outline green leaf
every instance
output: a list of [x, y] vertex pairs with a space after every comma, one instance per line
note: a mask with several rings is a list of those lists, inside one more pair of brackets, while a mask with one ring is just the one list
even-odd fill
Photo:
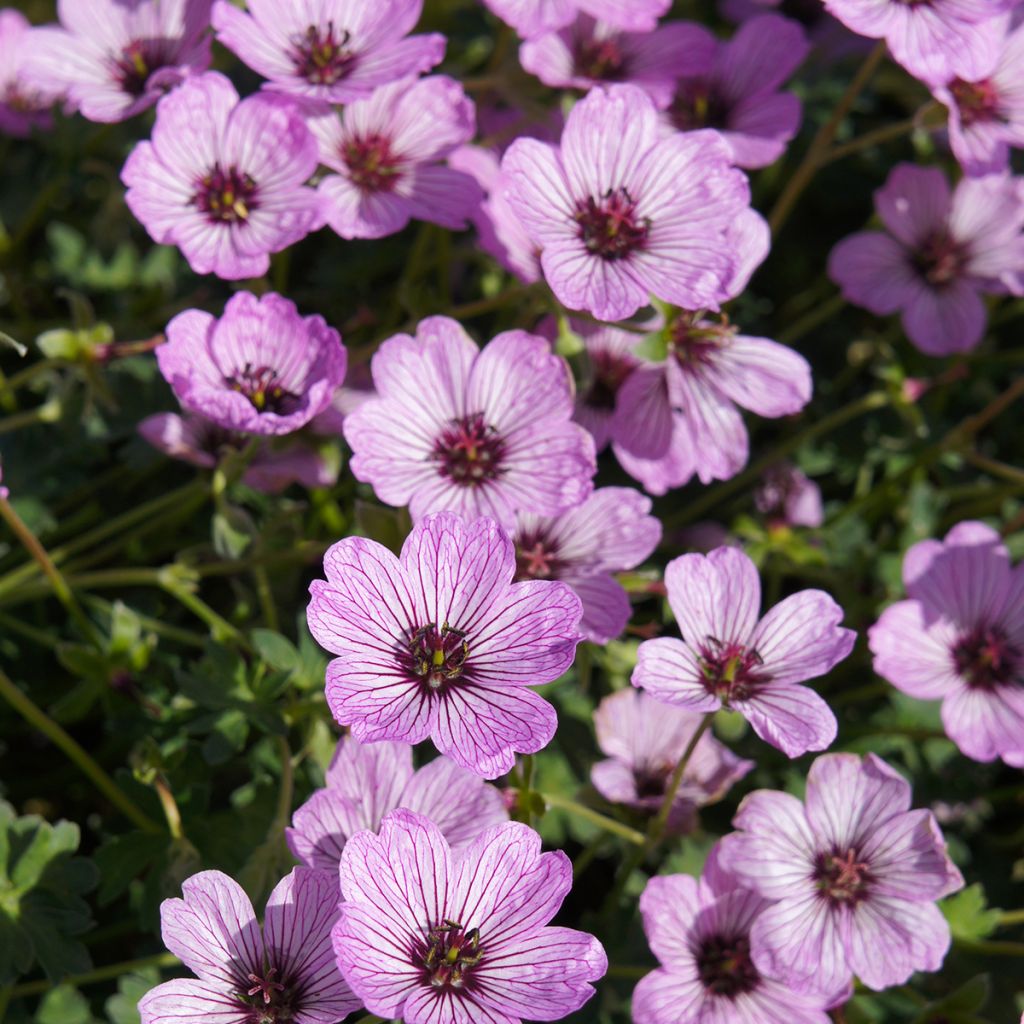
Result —
[[97, 895], [97, 902], [102, 906], [109, 904], [127, 889], [132, 880], [142, 875], [166, 851], [167, 841], [163, 836], [139, 832], [111, 837], [96, 851], [94, 859], [102, 880]]
[[258, 654], [272, 668], [281, 671], [290, 672], [300, 670], [302, 663], [299, 652], [296, 648], [286, 637], [272, 630], [261, 628], [252, 629], [250, 634], [252, 642]]
[[988, 909], [983, 886], [979, 883], [975, 883], [943, 901], [939, 906], [949, 923], [954, 938], [971, 941], [984, 939], [993, 933], [999, 925], [1001, 914], [1000, 909]]
[[990, 996], [991, 982], [989, 974], [980, 974], [971, 979], [948, 996], [930, 1004], [914, 1019], [913, 1024], [939, 1024], [973, 1018], [976, 1013], [984, 1008]]
[[61, 985], [52, 989], [43, 996], [35, 1015], [36, 1024], [91, 1024], [93, 1019], [88, 1001], [80, 991], [68, 985]]
[[105, 1004], [106, 1014], [111, 1024], [139, 1024], [140, 1016], [137, 1007], [139, 1000], [151, 989], [161, 982], [160, 970], [151, 967], [125, 975], [118, 979], [118, 993], [110, 997]]

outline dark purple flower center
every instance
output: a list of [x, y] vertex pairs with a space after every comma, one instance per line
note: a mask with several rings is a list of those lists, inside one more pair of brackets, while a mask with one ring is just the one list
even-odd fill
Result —
[[760, 980], [760, 976], [751, 959], [749, 937], [744, 936], [712, 936], [703, 941], [696, 955], [697, 968], [701, 982], [707, 991], [713, 994], [732, 998], [750, 992], [756, 988]]
[[310, 26], [303, 35], [294, 37], [292, 41], [292, 59], [297, 75], [313, 85], [332, 85], [350, 74], [356, 62], [356, 56], [348, 47], [351, 37], [350, 33], [345, 29], [336, 30], [333, 21], [329, 21], [326, 27]]
[[649, 218], [641, 218], [637, 212], [637, 205], [625, 187], [608, 190], [598, 201], [591, 197], [578, 203], [574, 218], [579, 227], [579, 237], [588, 251], [608, 261], [623, 259], [646, 244], [651, 225]]
[[818, 854], [815, 863], [813, 877], [822, 896], [834, 906], [854, 906], [867, 896], [873, 879], [867, 862], [859, 859], [858, 851], [854, 848], [843, 850], [834, 850]]
[[577, 40], [574, 55], [574, 71], [577, 76], [595, 80], [616, 82], [624, 79], [627, 75], [626, 58], [618, 39], [612, 37], [603, 39], [590, 38]]
[[198, 182], [192, 200], [212, 223], [237, 223], [247, 221], [252, 211], [258, 208], [258, 191], [256, 183], [250, 176], [234, 167], [224, 170], [219, 164]]
[[247, 1007], [244, 1017], [249, 1024], [285, 1024], [293, 1019], [298, 1009], [296, 995], [292, 988], [282, 981], [277, 980], [278, 971], [276, 967], [270, 966], [260, 974], [250, 971], [244, 984], [249, 987], [240, 988], [237, 993], [239, 1001]]
[[952, 654], [956, 671], [965, 681], [970, 688], [990, 691], [1004, 685], [1022, 683], [1021, 670], [1024, 665], [1024, 653], [1010, 643], [1004, 631], [997, 626], [978, 626], [960, 637], [953, 648]]
[[45, 110], [52, 105], [37, 91], [29, 91], [16, 81], [11, 81], [6, 84], [0, 101], [12, 111], [22, 114], [34, 114]]
[[769, 518], [785, 518], [786, 505], [796, 491], [798, 484], [797, 477], [790, 467], [783, 465], [768, 468], [760, 485], [755, 492], [755, 506], [760, 513]]
[[342, 156], [349, 171], [349, 178], [359, 188], [373, 192], [391, 192], [399, 181], [401, 160], [392, 152], [390, 140], [384, 136], [375, 134], [360, 138], [353, 139], [344, 144]]
[[521, 535], [516, 540], [516, 580], [539, 579], [557, 579], [560, 571], [565, 566], [558, 556], [558, 546], [541, 530]]
[[662, 797], [665, 792], [666, 784], [674, 766], [669, 763], [637, 765], [633, 770], [634, 782], [638, 798]]
[[461, 924], [446, 919], [439, 925], [429, 930], [425, 941], [421, 940], [417, 943], [416, 954], [422, 965], [422, 979], [433, 988], [461, 991], [474, 988], [473, 970], [482, 960], [484, 955], [481, 949], [479, 930], [474, 928], [466, 930]]
[[728, 340], [735, 334], [736, 328], [726, 323], [715, 323], [705, 320], [698, 320], [695, 314], [682, 314], [672, 324], [669, 336], [669, 352], [683, 370], [693, 370], [712, 363], [716, 354]]
[[252, 367], [250, 363], [246, 363], [243, 369], [234, 375], [224, 378], [227, 387], [244, 395], [258, 412], [267, 412], [283, 414], [297, 401], [297, 396], [283, 387], [279, 381], [277, 371], [266, 366]]
[[592, 376], [590, 385], [583, 397], [583, 403], [590, 407], [610, 412], [614, 410], [618, 391], [636, 365], [634, 361], [607, 351], [598, 350], [590, 355]]
[[438, 470], [442, 476], [461, 486], [475, 486], [494, 480], [505, 472], [502, 462], [506, 453], [505, 442], [494, 427], [485, 422], [483, 413], [474, 413], [451, 421], [435, 442], [430, 458], [438, 464]]
[[921, 242], [913, 255], [914, 266], [930, 285], [940, 287], [950, 283], [961, 275], [966, 258], [963, 246], [954, 239], [948, 231], [942, 230], [934, 233]]
[[138, 97], [145, 93], [148, 80], [153, 72], [167, 65], [170, 59], [170, 46], [166, 40], [158, 39], [139, 39], [132, 42], [122, 50], [120, 56], [114, 60], [114, 71], [116, 80], [122, 91], [134, 97]]
[[958, 108], [962, 123], [966, 126], [996, 120], [998, 115], [999, 99], [994, 83], [990, 80], [971, 82], [956, 78], [949, 88]]
[[711, 83], [704, 79], [695, 78], [681, 82], [669, 111], [670, 118], [675, 127], [682, 131], [694, 130], [707, 127], [716, 128], [726, 128], [730, 112], [730, 106]]
[[469, 649], [465, 632], [445, 622], [439, 629], [435, 623], [429, 623], [412, 632], [406, 649], [400, 659], [408, 672], [421, 682], [427, 694], [443, 694], [450, 685], [465, 675]]
[[749, 699], [761, 686], [770, 681], [770, 675], [763, 671], [763, 661], [757, 650], [736, 642], [724, 643], [709, 635], [699, 649], [699, 662], [705, 688], [728, 705], [731, 701], [743, 701]]

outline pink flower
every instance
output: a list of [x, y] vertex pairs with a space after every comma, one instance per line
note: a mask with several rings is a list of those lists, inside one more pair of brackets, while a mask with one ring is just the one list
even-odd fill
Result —
[[766, 472], [753, 496], [757, 510], [773, 524], [814, 528], [821, 527], [823, 520], [822, 498], [820, 488], [799, 469], [787, 462], [777, 464]]
[[431, 317], [419, 323], [416, 336], [398, 335], [384, 342], [371, 361], [376, 395], [345, 419], [345, 437], [353, 451], [351, 469], [357, 479], [371, 483], [378, 497], [389, 505], [409, 506], [414, 521], [431, 511], [451, 509], [469, 518], [488, 514], [512, 530], [519, 509], [551, 516], [580, 504], [591, 492], [595, 461], [593, 445], [585, 431], [571, 421], [573, 399], [568, 368], [544, 339], [519, 331], [503, 332], [480, 351], [458, 323], [445, 317]]
[[962, 180], [952, 192], [941, 170], [901, 164], [892, 171], [884, 186], [875, 193], [875, 207], [887, 231], [858, 232], [837, 244], [829, 256], [828, 273], [839, 285], [845, 298], [879, 316], [900, 312], [903, 327], [910, 341], [927, 355], [942, 356], [973, 349], [983, 337], [987, 313], [980, 292], [1024, 294], [1024, 187], [1021, 180], [1006, 176]]
[[516, 570], [514, 545], [498, 524], [486, 517], [467, 524], [450, 512], [425, 517], [406, 539], [399, 559], [379, 543], [361, 538], [344, 538], [327, 551], [324, 562], [327, 579], [313, 581], [307, 617], [310, 630], [319, 643], [336, 656], [327, 669], [327, 702], [335, 718], [364, 743], [393, 739], [415, 744], [430, 736], [439, 750], [464, 768], [486, 778], [496, 778], [512, 768], [515, 752], [535, 753], [551, 740], [557, 720], [552, 706], [528, 687], [557, 679], [573, 662], [582, 607], [568, 585], [543, 579], [512, 583]]
[[335, 390], [343, 382], [348, 358], [339, 334], [319, 316], [301, 317], [291, 301], [271, 292], [259, 298], [248, 292], [238, 292], [227, 302], [221, 319], [201, 310], [188, 310], [175, 316], [166, 327], [167, 341], [155, 351], [161, 372], [184, 407], [230, 431], [279, 436], [296, 431], [329, 406]]
[[41, 86], [35, 83], [29, 84], [25, 72], [27, 58], [38, 30], [32, 28], [28, 20], [16, 9], [4, 8], [0, 10], [0, 133], [21, 138], [29, 136], [33, 130], [50, 130], [53, 125], [51, 108], [61, 97], [60, 89], [48, 84]]
[[687, 875], [663, 875], [650, 878], [639, 900], [647, 939], [661, 966], [639, 981], [633, 995], [633, 1022], [639, 1024], [729, 1024], [829, 1024], [831, 1019], [824, 1010], [830, 1001], [824, 996], [798, 993], [756, 967], [751, 956], [751, 932], [771, 903], [741, 884], [720, 866], [719, 846], [713, 848], [700, 880]]
[[377, 89], [370, 98], [353, 102], [339, 115], [330, 111], [307, 122], [319, 142], [320, 162], [337, 173], [326, 175], [317, 188], [326, 222], [343, 238], [378, 238], [400, 231], [413, 217], [454, 229], [464, 228], [483, 196], [474, 178], [441, 162], [456, 148], [472, 138], [475, 128], [474, 106], [457, 82], [443, 75], [418, 80], [406, 79]]
[[[627, 689], [603, 698], [594, 714], [598, 745], [608, 757], [591, 768], [591, 779], [595, 788], [605, 799], [654, 814], [663, 802], [667, 783], [694, 733], [701, 723], [701, 716], [681, 708], [669, 707], [636, 689]], [[675, 832], [693, 829], [697, 808], [721, 800], [731, 787], [754, 767], [754, 762], [740, 759], [710, 735], [705, 735], [699, 741], [687, 765], [669, 820]]]
[[277, 0], [247, 0], [248, 14], [227, 0], [217, 0], [213, 10], [213, 24], [219, 40], [254, 70], [270, 80], [272, 88], [323, 104], [348, 103], [368, 96], [377, 87], [432, 69], [444, 58], [445, 38], [439, 34], [407, 37], [421, 16], [423, 0], [318, 0], [314, 3], [282, 3]]
[[655, 29], [658, 18], [667, 12], [671, 5], [671, 0], [484, 0], [484, 4], [496, 15], [514, 28], [523, 37], [529, 39], [561, 28], [571, 23], [578, 14], [582, 13], [613, 26], [633, 32], [648, 32]]
[[702, 483], [732, 477], [746, 464], [749, 450], [748, 434], [738, 407], [749, 409], [760, 416], [774, 418], [799, 412], [810, 401], [812, 386], [810, 366], [799, 354], [769, 339], [744, 336], [732, 325], [683, 313], [667, 329], [668, 354], [665, 362], [647, 363], [634, 371], [619, 388], [611, 430], [619, 463], [651, 493], [662, 494], [687, 482], [695, 473]]
[[317, 194], [303, 184], [318, 167], [317, 145], [298, 111], [282, 97], [259, 95], [242, 100], [225, 76], [211, 72], [187, 81], [159, 102], [151, 140], [136, 144], [120, 176], [127, 187], [126, 203], [157, 243], [178, 245], [196, 273], [214, 273], [228, 280], [260, 276], [269, 268], [269, 254], [287, 248], [321, 225]]
[[31, 33], [24, 66], [25, 86], [50, 96], [61, 91], [87, 119], [102, 122], [123, 121], [152, 106], [166, 92], [191, 74], [204, 71], [210, 65], [210, 44], [207, 32], [211, 0], [58, 0], [59, 26], [40, 27]]
[[682, 131], [711, 127], [720, 131], [732, 149], [734, 162], [740, 167], [759, 168], [772, 164], [799, 130], [802, 104], [793, 94], [777, 91], [806, 57], [809, 47], [805, 33], [796, 21], [767, 13], [743, 23], [733, 38], [727, 42], [717, 43], [712, 35], [701, 28], [712, 55], [708, 68], [693, 71], [679, 68], [679, 83], [666, 115], [671, 125]]
[[576, 593], [584, 607], [580, 630], [586, 639], [603, 644], [621, 634], [631, 616], [629, 597], [612, 573], [634, 569], [653, 552], [661, 537], [661, 523], [650, 514], [651, 502], [647, 497], [629, 488], [610, 487], [597, 490], [580, 505], [556, 516], [542, 516], [520, 511], [515, 534], [518, 579], [557, 579], [567, 583]]
[[453, 850], [466, 846], [485, 829], [509, 820], [501, 791], [455, 765], [450, 759], [441, 756], [414, 772], [411, 746], [402, 743], [384, 742], [363, 746], [350, 736], [339, 742], [326, 775], [326, 787], [315, 792], [293, 815], [291, 828], [286, 829], [286, 838], [291, 851], [300, 862], [337, 876], [342, 852], [348, 839], [363, 829], [378, 831], [385, 814], [401, 806], [423, 815], [438, 827]]
[[268, 898], [262, 931], [248, 896], [234, 880], [219, 871], [202, 871], [183, 882], [183, 899], [167, 899], [160, 905], [164, 943], [198, 978], [170, 980], [149, 990], [138, 1003], [142, 1024], [166, 1024], [170, 1021], [215, 1021], [232, 1024], [253, 1020], [294, 1020], [296, 1024], [333, 1024], [361, 1006], [338, 972], [331, 949], [331, 929], [338, 916], [336, 884], [329, 874], [298, 866], [279, 883]]
[[714, 39], [699, 26], [682, 22], [669, 23], [644, 32], [627, 32], [580, 13], [570, 24], [527, 41], [519, 48], [522, 67], [550, 87], [586, 89], [602, 84], [629, 82], [643, 89], [660, 109], [667, 106], [673, 94], [676, 80], [681, 74], [698, 75], [708, 73], [713, 59]]
[[1007, 549], [996, 531], [979, 522], [966, 521], [951, 529], [944, 541], [926, 540], [910, 547], [903, 562], [903, 579], [909, 598], [888, 607], [868, 633], [876, 672], [902, 691], [921, 700], [942, 700], [942, 720], [948, 734], [967, 757], [986, 762], [1001, 758], [1013, 767], [1024, 768], [1024, 566], [1013, 567]]
[[666, 138], [660, 133], [656, 109], [647, 94], [632, 84], [593, 89], [570, 113], [558, 148], [530, 139], [516, 139], [501, 161], [508, 197], [541, 253], [544, 276], [560, 302], [572, 309], [585, 310], [602, 320], [624, 319], [648, 303], [650, 294], [689, 309], [714, 308], [724, 298], [742, 257], [730, 234], [730, 226], [749, 206], [749, 188], [744, 174], [730, 167], [731, 152], [717, 133], [678, 133]]
[[[150, 444], [170, 457], [207, 469], [214, 469], [225, 453], [245, 448], [248, 439], [195, 414], [158, 413], [145, 418], [138, 424], [138, 432]], [[290, 438], [282, 443], [273, 444], [268, 440], [260, 445], [245, 470], [241, 481], [248, 486], [265, 493], [277, 494], [294, 482], [308, 488], [329, 487], [337, 481], [337, 472], [317, 450], [299, 438]]]
[[341, 862], [342, 905], [332, 938], [340, 972], [371, 1013], [416, 1024], [520, 1024], [522, 1019], [554, 1021], [576, 1010], [593, 995], [592, 983], [607, 971], [607, 958], [597, 938], [574, 929], [547, 926], [572, 885], [571, 861], [561, 852], [540, 853], [541, 838], [526, 825], [511, 822], [488, 829], [469, 846], [454, 853], [435, 824], [411, 811], [398, 809], [385, 817], [379, 836], [364, 830], [348, 841]]
[[928, 83], [944, 82], [961, 75], [974, 81], [988, 74], [996, 61], [1005, 23], [999, 16], [1015, 7], [1017, 0], [929, 0], [925, 3], [902, 0], [825, 0], [826, 9], [855, 33], [874, 39], [885, 39], [892, 57], [913, 75]]
[[817, 758], [808, 774], [805, 804], [789, 793], [761, 790], [744, 797], [733, 823], [740, 831], [723, 839], [720, 853], [724, 867], [735, 873], [741, 884], [774, 903], [762, 912], [751, 929], [750, 942], [755, 967], [764, 974], [782, 979], [800, 991], [835, 993], [856, 975], [865, 986], [877, 990], [904, 983], [915, 970], [938, 970], [950, 943], [949, 927], [934, 901], [962, 887], [963, 879], [946, 852], [942, 834], [930, 810], [911, 810], [911, 786], [894, 770], [875, 755], [832, 754]]
[[2, 485], [3, 474], [2, 471], [2, 463], [0, 463], [0, 500], [7, 500], [9, 497], [9, 489], [3, 486]]
[[661, 701], [697, 712], [709, 712], [724, 707], [741, 712], [761, 738], [792, 757], [827, 748], [836, 736], [836, 718], [823, 699], [800, 682], [826, 674], [850, 653], [857, 634], [839, 626], [844, 611], [824, 592], [812, 589], [790, 595], [759, 619], [760, 583], [755, 565], [742, 551], [724, 546], [706, 555], [686, 554], [671, 561], [664, 572], [669, 604], [681, 631], [683, 640], [665, 637], [642, 642], [631, 682]]
[[1020, 87], [1024, 70], [1024, 26], [1019, 26], [1004, 37], [995, 67], [988, 76], [977, 80], [967, 80], [958, 77], [933, 87], [933, 93], [949, 110], [949, 142], [955, 156], [966, 173], [973, 176], [1008, 170], [1010, 148], [1024, 148], [1024, 92]]

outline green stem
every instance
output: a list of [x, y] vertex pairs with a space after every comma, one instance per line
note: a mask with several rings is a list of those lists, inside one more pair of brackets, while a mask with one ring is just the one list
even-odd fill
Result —
[[547, 806], [565, 811], [600, 828], [605, 831], [625, 839], [632, 844], [642, 847], [646, 841], [644, 834], [616, 820], [601, 814], [573, 800], [557, 794], [542, 793], [541, 796]]
[[704, 714], [702, 721], [694, 732], [678, 762], [666, 788], [663, 800], [657, 814], [650, 824], [648, 831], [648, 845], [652, 848], [660, 842], [663, 836], [686, 769], [698, 744], [710, 727], [716, 713], [712, 711]]
[[257, 593], [261, 606], [264, 622], [267, 628], [276, 632], [279, 630], [279, 622], [270, 581], [265, 566], [258, 563], [254, 568], [254, 575], [256, 583]]
[[[78, 987], [114, 979], [128, 973], [150, 967], [165, 968], [172, 968], [180, 965], [180, 960], [172, 954], [166, 952], [138, 959], [120, 962], [77, 975], [71, 975], [63, 979], [60, 984]], [[11, 993], [14, 998], [42, 994], [57, 986], [49, 980], [29, 981], [13, 987]]]
[[648, 967], [628, 965], [610, 965], [606, 973], [606, 977], [613, 978], [620, 978], [632, 980], [639, 980], [655, 969], [654, 965]]
[[222, 642], [229, 640], [246, 650], [251, 650], [251, 646], [242, 632], [216, 612], [216, 611], [189, 589], [187, 585], [168, 578], [161, 572], [158, 585], [167, 593], [207, 624], [215, 641]]
[[886, 43], [880, 40], [870, 52], [836, 106], [827, 122], [821, 127], [811, 143], [804, 157], [777, 201], [768, 218], [772, 234], [776, 236], [788, 218], [797, 201], [820, 167], [843, 120], [848, 114], [857, 98], [874, 74], [886, 53]]
[[974, 466], [992, 475], [1012, 482], [1016, 484], [1024, 484], [1024, 471], [1013, 466], [986, 457], [976, 452], [969, 452], [965, 454], [966, 460]]
[[31, 626], [23, 622], [19, 618], [0, 612], [0, 626], [20, 635], [37, 644], [51, 649], [56, 648], [60, 642], [59, 638], [49, 633]]
[[0, 435], [13, 432], [20, 429], [40, 423], [51, 423], [60, 418], [60, 407], [52, 400], [34, 408], [15, 413], [0, 419]]
[[461, 305], [456, 306], [447, 311], [446, 315], [458, 320], [470, 319], [493, 311], [539, 293], [537, 284], [530, 285], [515, 285], [491, 297], [485, 298]]
[[157, 775], [153, 784], [165, 816], [170, 834], [176, 840], [186, 840], [179, 808], [167, 781], [162, 775]]
[[823, 166], [891, 140], [899, 138], [922, 126], [922, 119], [938, 105], [933, 102], [927, 104], [911, 117], [901, 121], [885, 125], [856, 137], [845, 143], [834, 146], [822, 157], [819, 166]]
[[0, 668], [0, 695], [27, 721], [50, 740], [70, 759], [117, 808], [139, 828], [150, 833], [163, 833], [161, 827], [138, 808], [134, 803], [94, 759], [57, 723], [23, 693]]
[[979, 955], [996, 956], [1024, 957], [1024, 943], [1016, 942], [988, 940], [986, 941], [978, 940], [954, 939], [955, 945], [965, 950]]
[[1009, 911], [1004, 911], [1001, 915], [999, 923], [999, 927], [1009, 927], [1024, 924], [1024, 909]]
[[838, 293], [829, 299], [815, 305], [805, 314], [797, 319], [789, 326], [776, 334], [775, 338], [780, 344], [791, 345], [822, 324], [828, 321], [846, 305], [846, 300]]

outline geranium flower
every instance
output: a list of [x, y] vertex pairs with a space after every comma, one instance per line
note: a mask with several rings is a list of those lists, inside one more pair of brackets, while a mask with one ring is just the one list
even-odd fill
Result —
[[836, 719], [824, 699], [798, 683], [824, 674], [850, 653], [857, 634], [838, 625], [844, 612], [824, 591], [806, 590], [789, 596], [759, 619], [760, 581], [754, 563], [740, 550], [722, 546], [706, 556], [690, 553], [670, 561], [665, 573], [668, 600], [684, 639], [664, 637], [642, 642], [631, 681], [660, 701], [702, 713], [725, 707], [741, 712], [761, 738], [794, 758], [810, 750], [825, 750], [836, 736]]
[[262, 931], [248, 896], [234, 880], [219, 871], [202, 871], [183, 882], [183, 899], [167, 899], [161, 905], [162, 936], [165, 944], [198, 978], [170, 980], [150, 989], [137, 1004], [143, 1024], [164, 1024], [168, 1021], [208, 1021], [220, 1024], [242, 1024], [256, 1020], [270, 1024], [335, 1024], [362, 1005], [336, 969], [331, 947], [331, 929], [338, 916], [336, 883], [329, 874], [298, 866], [279, 883], [268, 898]]
[[528, 39], [567, 26], [580, 12], [619, 28], [635, 32], [648, 32], [655, 29], [658, 18], [667, 12], [671, 5], [671, 0], [484, 0], [485, 5], [496, 15], [514, 28], [520, 36]]
[[770, 524], [814, 528], [821, 527], [823, 520], [822, 494], [819, 486], [797, 467], [787, 462], [780, 462], [766, 471], [754, 493], [755, 505], [759, 513], [767, 519]]
[[550, 741], [557, 723], [552, 706], [528, 687], [557, 679], [573, 662], [582, 610], [579, 599], [567, 585], [542, 579], [512, 583], [516, 568], [514, 546], [502, 527], [487, 517], [468, 524], [451, 512], [426, 516], [405, 540], [400, 559], [375, 541], [352, 537], [339, 541], [325, 555], [326, 580], [313, 581], [307, 617], [312, 635], [335, 656], [327, 671], [327, 702], [335, 718], [364, 743], [392, 739], [415, 744], [430, 736], [439, 750], [465, 769], [493, 779], [512, 769], [515, 752], [534, 753]]
[[963, 879], [949, 857], [939, 828], [930, 810], [911, 810], [911, 786], [894, 770], [875, 755], [832, 754], [817, 758], [809, 770], [805, 803], [788, 793], [761, 790], [744, 797], [733, 823], [740, 830], [721, 841], [722, 864], [737, 875], [741, 884], [772, 902], [752, 926], [750, 940], [753, 962], [757, 969], [805, 991], [834, 993], [856, 976], [869, 988], [880, 990], [906, 982], [915, 970], [938, 970], [950, 943], [949, 927], [934, 901], [963, 887]]
[[441, 162], [455, 149], [472, 138], [475, 130], [475, 107], [458, 82], [443, 75], [418, 80], [406, 79], [377, 89], [370, 98], [353, 102], [339, 115], [331, 111], [307, 121], [318, 141], [321, 163], [337, 173], [325, 175], [318, 188], [326, 221], [343, 238], [379, 238], [399, 231], [413, 218], [429, 221], [453, 229], [463, 229], [484, 196], [472, 177]]
[[[702, 719], [700, 715], [681, 708], [671, 707], [635, 689], [627, 689], [603, 698], [593, 715], [598, 744], [608, 758], [593, 765], [590, 778], [595, 788], [605, 799], [649, 813], [656, 813], [661, 806], [670, 777]], [[669, 817], [669, 825], [675, 833], [691, 830], [698, 807], [721, 800], [731, 787], [754, 767], [754, 762], [740, 759], [710, 734], [705, 734], [698, 742], [688, 762]]]
[[638, 1024], [727, 1024], [828, 1024], [831, 1019], [824, 1009], [832, 1001], [821, 995], [797, 993], [777, 979], [761, 973], [751, 958], [751, 930], [771, 902], [737, 882], [719, 863], [720, 844], [712, 849], [700, 879], [678, 874], [650, 878], [639, 900], [647, 940], [661, 966], [640, 980], [633, 993], [633, 1021]]
[[887, 231], [860, 232], [840, 241], [831, 252], [827, 269], [846, 299], [880, 316], [900, 312], [903, 327], [910, 341], [928, 355], [941, 356], [973, 349], [982, 338], [986, 323], [985, 306], [979, 292], [1024, 294], [1024, 182], [1006, 175], [962, 180], [952, 192], [942, 170], [900, 164], [890, 174], [884, 186], [875, 193], [875, 208]]
[[744, 174], [732, 168], [730, 148], [717, 133], [676, 133], [666, 138], [659, 130], [657, 109], [645, 92], [631, 84], [594, 88], [569, 114], [559, 148], [531, 139], [516, 139], [501, 161], [507, 196], [539, 250], [544, 276], [560, 302], [572, 309], [584, 310], [603, 320], [624, 319], [648, 303], [650, 294], [688, 309], [716, 308], [743, 258], [730, 233], [730, 226], [749, 206], [749, 187]]
[[288, 247], [322, 224], [316, 192], [304, 186], [318, 165], [317, 144], [296, 108], [281, 96], [255, 95], [241, 101], [227, 77], [211, 72], [189, 80], [159, 101], [151, 140], [136, 144], [120, 175], [128, 189], [124, 201], [157, 243], [178, 245], [194, 271], [232, 279], [261, 276], [269, 268], [269, 254]]
[[271, 292], [259, 298], [248, 292], [238, 292], [227, 303], [220, 319], [201, 310], [187, 310], [174, 317], [166, 327], [167, 342], [155, 350], [160, 369], [183, 406], [230, 431], [281, 436], [296, 431], [326, 409], [345, 376], [347, 355], [338, 332], [328, 326], [321, 316], [301, 317], [293, 302]]
[[269, 80], [273, 88], [326, 105], [348, 103], [368, 96], [375, 88], [431, 69], [443, 59], [446, 41], [442, 34], [408, 36], [422, 14], [423, 0], [319, 0], [315, 3], [281, 3], [276, 0], [247, 0], [248, 14], [227, 0], [218, 0], [213, 9], [213, 24], [219, 40], [248, 66]]
[[210, 40], [206, 33], [210, 19], [210, 0], [58, 0], [59, 26], [45, 26], [32, 30], [24, 60], [23, 75], [25, 87], [50, 95], [61, 91], [84, 116], [94, 122], [116, 122], [125, 120], [152, 106], [166, 92], [194, 73], [205, 71], [210, 65]]
[[573, 929], [547, 926], [572, 885], [571, 863], [562, 851], [542, 853], [540, 837], [525, 825], [510, 822], [489, 829], [463, 850], [454, 854], [438, 828], [427, 819], [405, 809], [386, 815], [378, 836], [366, 830], [350, 839], [341, 857], [342, 906], [332, 938], [339, 970], [370, 1012], [414, 1024], [520, 1024], [522, 1019], [554, 1021], [580, 1008], [593, 994], [592, 984], [607, 971], [607, 958], [596, 937]]
[[921, 700], [942, 700], [942, 720], [947, 733], [966, 756], [984, 762], [1000, 758], [1017, 768], [1024, 768], [1024, 566], [1014, 566], [998, 532], [982, 523], [968, 520], [951, 529], [944, 541], [927, 540], [911, 546], [903, 561], [903, 580], [909, 598], [886, 609], [868, 634], [876, 672], [902, 691]]
[[653, 552], [661, 537], [661, 523], [650, 514], [651, 500], [631, 488], [608, 487], [597, 490], [580, 505], [556, 516], [540, 516], [526, 512], [519, 512], [514, 538], [516, 549], [518, 579], [552, 579], [565, 581], [575, 592], [584, 606], [580, 629], [586, 639], [603, 644], [621, 634], [630, 618], [631, 610], [628, 595], [612, 574], [635, 568]]
[[415, 811], [436, 824], [453, 850], [466, 846], [484, 830], [507, 820], [508, 813], [500, 791], [441, 756], [417, 770], [413, 769], [412, 748], [404, 743], [382, 742], [364, 746], [350, 736], [340, 740], [326, 774], [326, 786], [316, 791], [292, 816], [292, 825], [285, 833], [291, 851], [299, 861], [337, 876], [342, 851], [349, 838], [364, 829], [376, 831], [387, 813], [399, 807]]
[[37, 32], [23, 14], [12, 8], [0, 9], [0, 133], [21, 138], [29, 136], [34, 130], [49, 130], [53, 127], [52, 107], [61, 97], [61, 90], [50, 84], [28, 83], [25, 72], [28, 56]]
[[380, 500], [395, 506], [408, 505], [414, 521], [431, 511], [451, 509], [469, 518], [488, 514], [512, 530], [519, 509], [551, 516], [580, 504], [591, 493], [595, 459], [591, 437], [571, 419], [573, 404], [571, 377], [564, 361], [552, 353], [548, 341], [521, 331], [504, 332], [480, 350], [455, 320], [433, 316], [419, 323], [415, 337], [399, 334], [383, 343], [371, 361], [376, 396], [345, 418], [345, 437], [353, 451], [351, 469], [357, 479], [371, 483]]

